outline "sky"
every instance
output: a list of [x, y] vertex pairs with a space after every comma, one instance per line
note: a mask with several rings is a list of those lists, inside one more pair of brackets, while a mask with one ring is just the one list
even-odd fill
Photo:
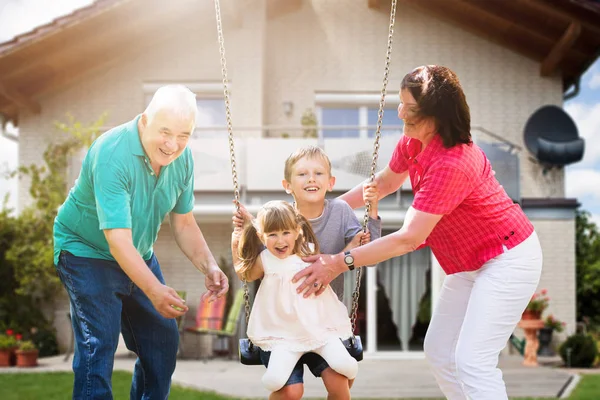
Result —
[[[579, 133], [586, 141], [585, 155], [582, 161], [566, 168], [566, 196], [570, 198], [578, 198], [583, 208], [591, 213], [595, 222], [600, 226], [600, 59], [583, 75], [579, 95], [565, 103], [565, 110], [571, 115], [579, 129]], [[0, 42], [4, 42], [21, 33], [28, 31], [57, 17], [69, 13], [74, 9], [90, 4], [93, 0], [0, 0]], [[7, 168], [15, 169], [18, 161], [17, 157], [18, 151], [17, 144], [0, 136], [0, 174]], [[7, 181], [0, 178], [0, 208], [1, 202], [7, 192], [14, 193], [8, 205], [13, 209], [16, 205], [16, 191], [17, 185], [15, 180]]]

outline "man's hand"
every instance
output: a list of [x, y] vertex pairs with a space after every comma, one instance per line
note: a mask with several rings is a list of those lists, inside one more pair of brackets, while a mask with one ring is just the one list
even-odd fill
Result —
[[209, 303], [224, 295], [228, 291], [229, 287], [228, 278], [219, 267], [214, 267], [206, 273], [205, 280], [205, 285], [207, 290], [202, 296], [202, 300], [208, 299]]
[[162, 316], [166, 318], [175, 318], [183, 315], [189, 310], [183, 299], [182, 300], [174, 289], [162, 284], [158, 284], [151, 289], [147, 294], [153, 305]]
[[308, 297], [313, 293], [318, 296], [324, 292], [329, 283], [346, 269], [345, 264], [340, 264], [341, 260], [339, 255], [318, 254], [313, 256], [302, 257], [303, 261], [313, 263], [294, 275], [293, 280], [294, 283], [305, 277], [304, 281], [296, 288], [298, 294], [304, 292], [304, 297]]

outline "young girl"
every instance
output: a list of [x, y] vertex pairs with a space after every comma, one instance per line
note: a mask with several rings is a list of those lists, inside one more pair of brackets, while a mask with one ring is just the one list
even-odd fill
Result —
[[247, 332], [250, 340], [263, 350], [271, 352], [269, 364], [261, 381], [269, 391], [276, 391], [283, 387], [301, 356], [308, 352], [314, 352], [322, 356], [331, 368], [350, 379], [354, 379], [358, 368], [357, 361], [349, 355], [341, 340], [350, 338], [352, 331], [347, 309], [329, 286], [322, 295], [305, 298], [295, 292], [301, 282], [292, 283], [293, 275], [307, 266], [301, 257], [317, 253], [319, 249], [317, 241], [309, 222], [288, 203], [283, 201], [272, 201], [265, 204], [258, 213], [257, 218], [243, 229], [235, 228], [232, 238], [233, 259], [237, 274], [247, 281], [262, 279], [250, 316]]

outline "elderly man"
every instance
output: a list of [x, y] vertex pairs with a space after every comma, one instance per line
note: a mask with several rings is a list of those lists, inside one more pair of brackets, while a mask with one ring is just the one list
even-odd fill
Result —
[[79, 177], [59, 211], [54, 224], [54, 260], [58, 274], [69, 295], [76, 345], [73, 367], [75, 374], [73, 399], [112, 399], [111, 380], [115, 352], [121, 331], [128, 349], [138, 355], [131, 390], [131, 399], [167, 399], [175, 365], [179, 338], [175, 319], [189, 310], [173, 288], [166, 286], [153, 247], [165, 216], [169, 214], [171, 229], [176, 242], [186, 256], [205, 276], [206, 294], [213, 299], [224, 295], [228, 289], [227, 278], [217, 265], [193, 216], [194, 196], [193, 188], [194, 172], [193, 159], [187, 144], [194, 128], [197, 109], [195, 95], [182, 85], [168, 85], [158, 90], [145, 111], [134, 119], [105, 133], [92, 144], [84, 160]]

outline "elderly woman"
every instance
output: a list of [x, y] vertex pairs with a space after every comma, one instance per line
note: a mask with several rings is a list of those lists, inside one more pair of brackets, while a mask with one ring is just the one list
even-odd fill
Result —
[[[439, 66], [422, 66], [407, 74], [402, 81], [398, 117], [404, 121], [404, 134], [398, 143], [388, 166], [378, 174], [370, 190], [378, 189], [380, 198], [397, 191], [409, 176], [415, 196], [401, 229], [369, 244], [335, 255], [318, 255], [305, 259], [313, 264], [295, 276], [295, 281], [307, 277], [297, 290], [307, 296], [313, 293], [319, 295], [330, 281], [343, 272], [403, 255], [424, 246], [430, 247], [446, 274], [424, 343], [424, 351], [441, 389], [448, 399], [507, 400], [507, 395], [501, 371], [497, 367], [499, 353], [505, 346], [538, 284], [542, 266], [542, 253], [538, 238], [531, 223], [517, 204], [513, 203], [495, 177], [489, 161], [481, 149], [473, 143], [470, 131], [470, 111], [457, 76], [447, 68]], [[361, 184], [341, 197], [354, 208], [363, 205]]]

